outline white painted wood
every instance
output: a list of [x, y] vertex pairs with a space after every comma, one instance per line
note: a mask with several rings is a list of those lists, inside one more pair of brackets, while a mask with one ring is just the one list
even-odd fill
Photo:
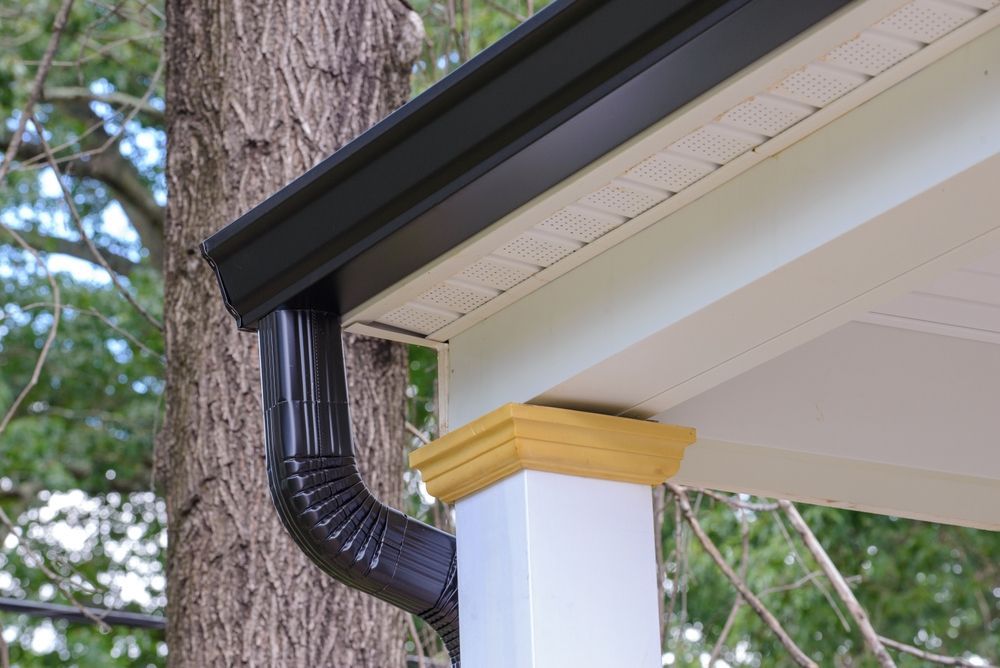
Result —
[[971, 264], [966, 267], [967, 270], [1000, 276], [1000, 254], [993, 254], [980, 259], [976, 262]]
[[531, 607], [526, 477], [521, 473], [504, 479], [458, 502], [455, 509], [459, 576], [459, 607], [462, 619], [460, 635], [464, 663], [469, 666], [533, 666], [533, 631]]
[[939, 296], [1000, 306], [1000, 275], [963, 269], [943, 275], [925, 287], [921, 288], [921, 292]]
[[1000, 528], [1000, 344], [851, 322], [657, 416], [659, 421], [698, 425], [699, 442], [687, 450], [677, 479], [693, 484], [983, 528]]
[[930, 321], [901, 316], [870, 312], [857, 318], [856, 321], [921, 332], [996, 344], [1000, 344], [1000, 333], [989, 331], [964, 327], [948, 323]]
[[996, 333], [1000, 333], [1000, 306], [995, 304], [964, 300], [942, 295], [917, 292], [911, 292], [875, 309], [874, 313], [900, 316], [930, 322], [936, 322]]
[[535, 401], [647, 416], [671, 407], [866, 312], [885, 299], [1000, 246], [1000, 191], [995, 185], [1000, 179], [1000, 88], [993, 80], [1000, 71], [1000, 31], [995, 29], [769, 160], [452, 339], [451, 419], [459, 425], [507, 401]]
[[345, 330], [351, 333], [414, 345], [433, 348], [437, 350], [441, 350], [447, 347], [447, 343], [429, 340], [406, 332], [397, 331], [385, 326], [379, 325], [372, 325], [360, 323], [356, 323], [345, 328]]
[[456, 506], [463, 664], [480, 668], [546, 668], [554, 666], [605, 668], [609, 666], [652, 667], [661, 665], [658, 632], [652, 500], [648, 486], [524, 470], [457, 502]]
[[945, 473], [921, 469], [742, 443], [734, 443], [704, 438], [688, 449], [675, 481], [679, 483], [766, 496], [779, 496], [797, 501], [941, 523], [956, 524], [982, 529], [1000, 531], [1000, 486], [995, 479]]
[[[860, 323], [850, 323], [788, 352], [655, 417], [663, 422], [698, 425], [699, 438], [766, 445], [772, 447], [947, 473], [991, 478], [1000, 486], [1000, 345]], [[993, 511], [1000, 517], [1000, 506]]]

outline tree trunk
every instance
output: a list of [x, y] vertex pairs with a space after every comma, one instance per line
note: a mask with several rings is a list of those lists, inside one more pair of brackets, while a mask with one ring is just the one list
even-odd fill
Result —
[[[223, 307], [214, 277], [200, 256], [199, 242], [272, 193], [405, 101], [409, 91], [409, 74], [423, 35], [419, 18], [400, 0], [271, 0], [167, 0], [167, 200], [165, 258], [165, 317], [167, 356], [166, 419], [157, 448], [157, 475], [166, 492], [169, 520], [167, 638], [171, 667], [248, 666], [402, 666], [404, 627], [401, 612], [335, 583], [310, 563], [280, 527], [266, 486], [256, 336], [239, 332]], [[359, 459], [374, 493], [390, 504], [401, 501], [406, 369], [404, 348], [381, 341], [361, 340], [349, 345], [348, 364]]]

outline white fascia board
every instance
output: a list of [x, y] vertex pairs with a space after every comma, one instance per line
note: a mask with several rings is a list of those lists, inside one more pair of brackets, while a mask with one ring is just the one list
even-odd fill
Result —
[[770, 497], [779, 496], [795, 501], [996, 531], [1000, 529], [1000, 484], [994, 479], [796, 451], [765, 446], [701, 438], [687, 450], [679, 472], [673, 481], [682, 484]]
[[646, 417], [656, 414], [825, 332], [922, 281], [1000, 246], [1000, 188], [1000, 84], [1000, 28], [992, 30], [813, 134], [451, 339], [450, 419], [460, 425], [508, 401], [530, 401]]

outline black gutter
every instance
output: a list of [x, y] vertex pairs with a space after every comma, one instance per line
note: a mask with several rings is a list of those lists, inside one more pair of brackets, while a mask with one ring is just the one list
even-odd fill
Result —
[[113, 610], [105, 608], [86, 607], [82, 609], [72, 606], [4, 597], [0, 597], [0, 610], [16, 613], [53, 619], [61, 619], [76, 623], [96, 624], [95, 619], [101, 621], [109, 626], [120, 626], [161, 630], [165, 628], [165, 618], [161, 616]]
[[307, 292], [311, 302], [340, 313], [347, 312], [480, 231], [844, 6], [847, 0], [560, 0], [205, 242], [203, 252], [216, 271], [227, 307], [243, 329], [254, 329], [265, 314]]
[[325, 572], [344, 583], [421, 617], [441, 635], [455, 666], [459, 665], [459, 630], [456, 545], [454, 537], [409, 517], [379, 502], [370, 492], [359, 474], [352, 441], [341, 333], [338, 314], [314, 310], [281, 310], [270, 313], [260, 321], [259, 336], [268, 477], [271, 494], [281, 520], [300, 548]]

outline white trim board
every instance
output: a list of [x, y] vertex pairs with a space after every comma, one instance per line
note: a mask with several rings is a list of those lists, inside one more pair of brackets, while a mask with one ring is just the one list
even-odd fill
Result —
[[956, 524], [979, 529], [1000, 530], [1000, 481], [967, 475], [959, 475], [909, 467], [793, 451], [757, 445], [702, 439], [687, 449], [681, 468], [674, 481], [683, 484], [764, 496], [780, 496], [796, 501], [890, 515], [926, 521]]
[[462, 424], [507, 401], [528, 401], [643, 416], [654, 415], [860, 315], [890, 297], [1000, 247], [1000, 188], [1000, 84], [1000, 30], [994, 29], [779, 154], [451, 339], [451, 423]]
[[[707, 486], [733, 486], [767, 496], [813, 495], [811, 500], [834, 501], [860, 509], [899, 515], [921, 513], [923, 519], [979, 526], [1000, 525], [1000, 503], [982, 505], [989, 494], [1000, 494], [1000, 344], [858, 322], [851, 322], [746, 372], [655, 417], [662, 422], [698, 425], [700, 443], [735, 443], [768, 446], [740, 445], [751, 453], [699, 455], [700, 445], [688, 449], [686, 456], [694, 452], [698, 483]], [[890, 487], [892, 494], [866, 491], [875, 471]], [[811, 460], [818, 466], [808, 474], [794, 463]], [[898, 491], [909, 476], [908, 488], [919, 492]], [[733, 474], [742, 475], [743, 488]]]

